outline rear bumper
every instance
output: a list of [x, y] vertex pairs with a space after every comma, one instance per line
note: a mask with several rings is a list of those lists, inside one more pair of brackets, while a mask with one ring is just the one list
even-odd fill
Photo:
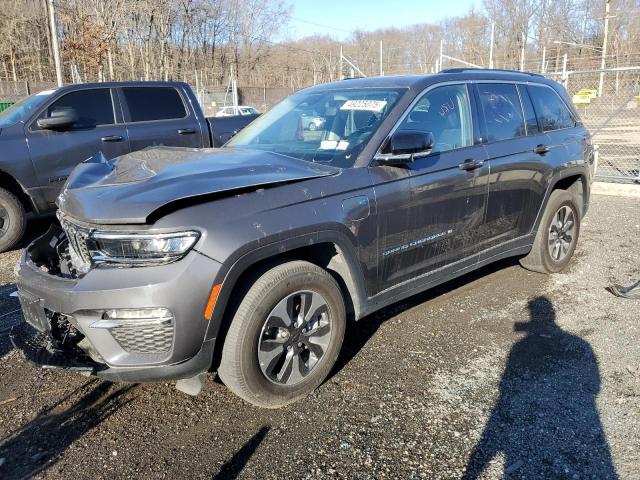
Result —
[[[186, 378], [209, 369], [213, 355], [214, 341], [204, 341], [208, 323], [203, 314], [213, 282], [218, 272], [220, 264], [193, 250], [182, 260], [167, 265], [152, 267], [113, 269], [95, 268], [81, 278], [65, 278], [49, 273], [32, 261], [33, 246], [38, 242], [47, 242], [47, 233], [24, 251], [17, 268], [17, 286], [25, 318], [40, 334], [40, 342], [19, 341], [16, 333], [14, 343], [32, 363], [51, 368], [70, 368], [60, 361], [61, 351], [57, 350], [55, 359], [41, 351], [36, 357], [26, 345], [41, 343], [58, 335], [56, 319], [63, 318], [85, 338], [77, 345], [81, 351], [81, 361], [88, 364], [92, 373], [109, 380], [138, 382]], [[144, 309], [163, 308], [169, 310], [173, 317], [171, 326], [158, 329], [135, 325], [121, 329], [96, 328], [96, 322], [102, 319], [103, 311], [111, 309]], [[66, 352], [70, 364], [78, 361], [76, 350]]]

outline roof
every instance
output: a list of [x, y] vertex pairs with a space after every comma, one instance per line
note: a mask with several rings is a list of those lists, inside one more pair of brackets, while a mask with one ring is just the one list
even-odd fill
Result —
[[435, 74], [425, 74], [372, 77], [362, 77], [322, 84], [310, 88], [310, 90], [317, 90], [349, 88], [407, 88], [421, 90], [432, 84], [448, 81], [465, 80], [494, 80], [517, 81], [535, 81], [543, 83], [555, 83], [540, 74], [508, 70], [469, 68], [453, 68], [444, 70]]

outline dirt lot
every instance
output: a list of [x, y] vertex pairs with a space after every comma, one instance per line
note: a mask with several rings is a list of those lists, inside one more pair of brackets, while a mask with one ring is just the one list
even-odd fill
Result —
[[6, 327], [20, 316], [16, 299], [10, 296], [18, 251], [0, 256], [0, 350], [0, 478], [212, 478], [462, 478], [495, 478], [640, 479], [640, 302], [613, 297], [604, 288], [613, 280], [628, 284], [640, 277], [640, 209], [635, 199], [595, 196], [582, 233], [576, 258], [567, 272], [549, 277], [527, 272], [511, 260], [396, 305], [349, 328], [345, 351], [334, 374], [308, 400], [277, 411], [260, 410], [242, 402], [211, 377], [202, 395], [192, 398], [178, 392], [170, 385], [116, 385], [55, 371], [37, 370], [27, 365], [8, 343]]

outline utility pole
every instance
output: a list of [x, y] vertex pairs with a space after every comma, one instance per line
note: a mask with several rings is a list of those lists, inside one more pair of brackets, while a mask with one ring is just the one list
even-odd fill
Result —
[[492, 22], [491, 27], [490, 49], [489, 54], [489, 68], [493, 70], [493, 56], [494, 44], [495, 26], [495, 22]]
[[443, 39], [441, 39], [440, 44], [440, 52], [439, 61], [438, 66], [439, 64], [439, 68], [440, 72], [442, 69], [443, 51]]
[[546, 46], [543, 46], [542, 59], [540, 72], [542, 73], [546, 73]]
[[379, 47], [379, 52], [380, 76], [384, 76], [383, 63], [383, 44], [382, 40], [380, 40]]
[[[601, 69], [604, 69], [606, 65], [607, 41], [608, 41], [608, 32], [610, 13], [610, 0], [606, 0], [605, 6], [604, 29], [603, 42], [601, 56]], [[604, 72], [600, 72], [598, 92], [598, 96], [601, 97], [603, 92]]]
[[63, 85], [63, 76], [62, 67], [60, 59], [60, 54], [59, 47], [57, 30], [56, 26], [55, 13], [54, 0], [48, 0], [49, 19], [51, 35], [51, 40], [53, 52], [54, 61], [56, 72], [57, 85], [60, 87]]
[[343, 49], [341, 44], [340, 49], [340, 53], [339, 72], [339, 80], [343, 80]]

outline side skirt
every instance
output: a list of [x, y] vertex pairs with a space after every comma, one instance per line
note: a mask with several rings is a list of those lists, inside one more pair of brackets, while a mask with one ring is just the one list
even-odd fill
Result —
[[505, 258], [527, 254], [531, 249], [535, 234], [530, 234], [484, 251], [471, 257], [466, 258], [452, 264], [422, 275], [390, 288], [368, 299], [356, 321], [378, 310], [414, 295], [452, 280], [470, 272]]

